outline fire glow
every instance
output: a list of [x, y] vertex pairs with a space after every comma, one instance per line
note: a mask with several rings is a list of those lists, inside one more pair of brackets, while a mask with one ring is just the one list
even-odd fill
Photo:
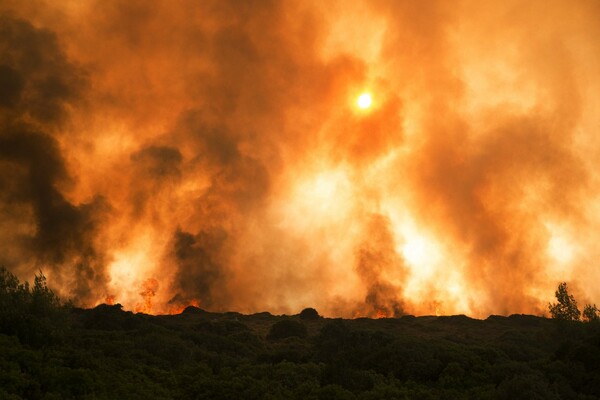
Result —
[[126, 309], [146, 313], [176, 313], [193, 304], [214, 311], [293, 313], [312, 306], [322, 315], [386, 317], [404, 314], [542, 314], [558, 282], [568, 280], [582, 301], [600, 302], [599, 270], [592, 260], [599, 259], [600, 181], [595, 161], [599, 156], [600, 33], [598, 4], [557, 2], [520, 7], [502, 2], [352, 2], [260, 2], [244, 4], [225, 1], [85, 2], [79, 3], [37, 1], [0, 4], [0, 85], [0, 262], [26, 280], [41, 268], [60, 295], [82, 306], [120, 302]]

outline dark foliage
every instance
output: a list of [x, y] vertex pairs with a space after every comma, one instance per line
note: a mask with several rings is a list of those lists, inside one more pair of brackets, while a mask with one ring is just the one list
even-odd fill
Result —
[[34, 283], [31, 288], [27, 282], [21, 284], [17, 278], [3, 267], [0, 267], [0, 333], [17, 336], [22, 343], [38, 346], [54, 343], [63, 337], [64, 330], [68, 328], [67, 321], [67, 312], [56, 295], [46, 286], [46, 279], [41, 272], [35, 276]]
[[124, 311], [120, 305], [102, 305], [88, 310], [65, 307], [47, 287], [43, 275], [39, 274], [31, 288], [2, 268], [0, 277], [0, 399], [351, 399], [600, 399], [600, 324], [558, 321], [525, 315], [493, 316], [483, 321], [460, 316], [448, 317], [407, 317], [377, 320], [364, 318], [352, 320], [274, 316], [268, 313], [245, 315], [234, 313], [221, 314], [190, 308], [180, 315], [152, 316]]
[[586, 304], [584, 307], [583, 316], [585, 321], [590, 322], [595, 322], [600, 321], [600, 311], [595, 304]]
[[270, 340], [286, 339], [284, 338], [295, 337], [303, 338], [307, 337], [308, 333], [306, 326], [302, 322], [294, 320], [289, 319], [285, 319], [277, 322], [273, 324], [266, 338]]
[[86, 311], [80, 310], [73, 311], [80, 314], [79, 319], [85, 329], [110, 330], [126, 330], [135, 329], [139, 324], [139, 320], [135, 318], [132, 312], [126, 312], [122, 310], [122, 305], [120, 304], [113, 305], [101, 304], [94, 308]]
[[311, 320], [318, 319], [321, 317], [320, 316], [316, 309], [312, 308], [304, 308], [299, 315], [300, 319]]

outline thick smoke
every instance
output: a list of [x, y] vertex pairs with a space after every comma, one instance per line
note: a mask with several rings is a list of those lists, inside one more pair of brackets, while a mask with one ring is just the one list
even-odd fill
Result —
[[169, 256], [174, 257], [177, 263], [177, 278], [173, 286], [174, 296], [168, 303], [178, 306], [188, 305], [193, 301], [200, 303], [205, 307], [211, 308], [219, 304], [217, 300], [223, 300], [219, 293], [223, 288], [219, 285], [223, 267], [215, 259], [222, 250], [222, 246], [227, 237], [225, 231], [209, 232], [202, 232], [196, 236], [178, 230], [174, 237], [174, 254]]
[[395, 241], [390, 229], [388, 220], [380, 215], [373, 215], [367, 222], [366, 231], [364, 237], [365, 242], [360, 244], [356, 257], [357, 261], [356, 270], [367, 291], [364, 303], [365, 308], [357, 311], [359, 315], [366, 315], [371, 317], [400, 316], [404, 314], [402, 302], [402, 289], [401, 285], [405, 279], [406, 269], [401, 258], [395, 250]]
[[105, 278], [102, 252], [98, 251], [94, 243], [98, 224], [108, 209], [100, 194], [88, 203], [75, 205], [67, 201], [60, 188], [74, 185], [56, 137], [68, 116], [68, 109], [76, 104], [84, 79], [79, 69], [69, 62], [58, 46], [56, 37], [48, 31], [37, 29], [25, 21], [4, 16], [0, 20], [0, 53], [3, 89], [0, 102], [2, 116], [0, 130], [0, 215], [3, 221], [1, 235], [6, 246], [0, 260], [13, 267], [27, 266], [32, 269], [50, 270], [57, 284], [69, 287], [68, 295], [84, 300], [93, 299], [96, 294], [93, 287], [104, 284]]
[[[0, 262], [27, 279], [41, 267], [60, 293], [87, 307], [107, 300], [141, 312], [175, 312], [192, 303], [211, 310], [294, 312], [309, 306], [334, 316], [395, 316], [403, 314], [464, 313], [476, 316], [521, 312], [542, 313], [558, 281], [568, 280], [581, 301], [599, 301], [596, 227], [600, 220], [600, 182], [595, 161], [600, 157], [599, 121], [600, 65], [600, 11], [596, 2], [410, 2], [388, 1], [343, 2], [269, 1], [132, 1], [58, 2], [40, 0], [0, 2]], [[356, 99], [364, 90], [372, 93], [372, 108], [357, 108]]]

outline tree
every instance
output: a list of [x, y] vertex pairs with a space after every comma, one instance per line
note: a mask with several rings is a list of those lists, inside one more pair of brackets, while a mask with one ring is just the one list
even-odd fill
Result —
[[48, 315], [61, 307], [61, 300], [47, 285], [47, 280], [40, 269], [39, 273], [34, 276], [34, 286], [30, 289], [31, 305], [31, 312], [36, 315]]
[[59, 339], [67, 327], [68, 315], [59, 298], [47, 285], [45, 277], [41, 271], [35, 275], [33, 288], [28, 282], [20, 283], [19, 279], [5, 268], [0, 266], [0, 334], [19, 336], [20, 342], [36, 346], [50, 343]]
[[586, 322], [599, 321], [600, 319], [600, 311], [595, 304], [591, 305], [590, 304], [586, 304], [584, 308], [583, 313], [584, 320], [588, 321]]
[[577, 303], [574, 297], [568, 293], [567, 283], [562, 281], [559, 285], [555, 293], [557, 303], [549, 303], [548, 306], [552, 318], [561, 320], [572, 321], [579, 321], [581, 313], [577, 306]]

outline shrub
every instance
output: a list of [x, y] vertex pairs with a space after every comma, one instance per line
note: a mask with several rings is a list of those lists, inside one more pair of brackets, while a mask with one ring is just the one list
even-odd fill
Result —
[[308, 334], [306, 326], [301, 322], [293, 320], [286, 319], [286, 320], [279, 321], [272, 325], [266, 339], [273, 340], [277, 340], [286, 338], [290, 337], [294, 337], [305, 338]]
[[320, 316], [316, 309], [312, 308], [304, 308], [306, 309], [302, 310], [299, 316], [302, 319], [309, 320], [313, 320], [321, 318], [320, 317]]

